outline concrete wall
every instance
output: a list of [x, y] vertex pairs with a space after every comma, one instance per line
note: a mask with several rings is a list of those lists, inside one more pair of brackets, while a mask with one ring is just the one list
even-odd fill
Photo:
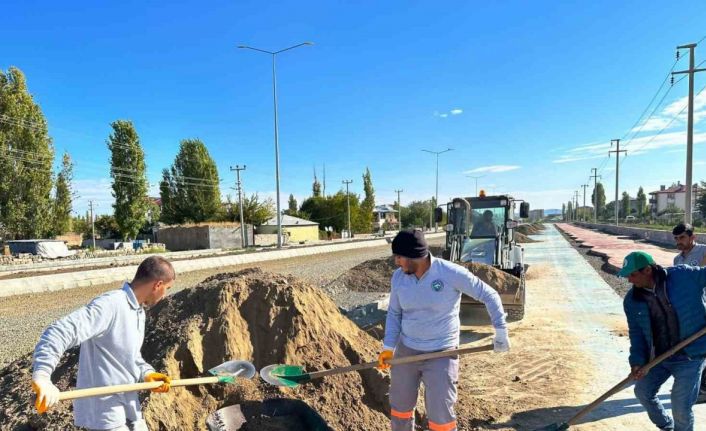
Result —
[[[163, 228], [158, 230], [155, 235], [157, 242], [165, 244], [167, 250], [174, 251], [210, 249], [218, 249], [216, 248], [228, 249], [241, 248], [241, 238], [240, 227], [237, 225], [204, 225], [202, 226], [178, 226]], [[248, 244], [252, 245], [254, 242], [252, 226], [248, 226]]]
[[[630, 236], [667, 246], [674, 246], [674, 239], [671, 231], [667, 231], [623, 226], [619, 226], [603, 224], [583, 223], [576, 223], [583, 227], [599, 230], [606, 233], [623, 236]], [[697, 242], [702, 243], [706, 243], [706, 234], [696, 232]]]

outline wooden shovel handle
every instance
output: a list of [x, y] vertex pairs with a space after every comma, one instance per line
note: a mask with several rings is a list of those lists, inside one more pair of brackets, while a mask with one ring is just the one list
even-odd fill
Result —
[[[61, 392], [59, 396], [59, 400], [69, 400], [97, 396], [109, 395], [118, 393], [154, 389], [159, 387], [164, 383], [159, 380], [154, 382], [146, 382], [108, 386], [90, 388], [73, 390]], [[176, 379], [172, 380], [170, 386], [175, 387], [219, 383], [222, 377], [216, 376], [205, 377], [184, 379]], [[239, 370], [233, 374], [233, 378], [243, 371]]]
[[[427, 353], [390, 360], [386, 362], [391, 365], [398, 365], [451, 356], [467, 354], [493, 350], [493, 345], [488, 345], [484, 346], [463, 348]], [[378, 361], [363, 363], [354, 365], [309, 373], [309, 379], [313, 379], [333, 375], [368, 369], [374, 368], [378, 366]]]
[[[574, 425], [588, 413], [604, 401], [621, 390], [633, 380], [631, 374], [613, 387], [594, 401], [579, 411], [577, 414], [567, 421], [567, 425]], [[685, 347], [706, 334], [706, 327], [705, 327], [679, 343], [669, 350], [653, 359], [641, 368], [646, 374], [650, 370]]]

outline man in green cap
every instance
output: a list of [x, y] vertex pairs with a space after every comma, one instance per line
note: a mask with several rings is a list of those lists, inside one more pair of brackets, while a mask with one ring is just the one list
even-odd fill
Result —
[[[706, 285], [706, 268], [683, 266], [664, 268], [656, 264], [650, 255], [641, 251], [635, 251], [626, 256], [618, 275], [627, 278], [633, 285], [624, 298], [624, 308], [629, 326], [630, 351], [629, 362], [632, 369], [632, 376], [636, 381], [634, 393], [647, 412], [652, 422], [661, 430], [694, 431], [693, 407], [697, 398], [706, 356], [706, 336], [695, 341], [646, 373], [641, 368], [650, 361], [706, 326], [706, 304], [703, 299]], [[674, 378], [671, 396], [672, 419], [657, 396], [660, 388], [670, 376]]]

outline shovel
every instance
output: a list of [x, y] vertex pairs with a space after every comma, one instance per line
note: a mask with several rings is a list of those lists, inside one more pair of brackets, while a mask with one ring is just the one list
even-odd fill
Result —
[[[250, 362], [238, 360], [239, 361], [228, 361], [209, 370], [213, 376], [207, 377], [184, 379], [175, 379], [171, 381], [171, 387], [185, 386], [218, 383], [235, 383], [235, 377], [251, 379], [256, 373], [255, 367]], [[70, 400], [89, 397], [102, 396], [126, 392], [155, 389], [163, 385], [161, 381], [147, 382], [97, 387], [65, 391], [59, 394], [59, 400]]]
[[[305, 372], [304, 367], [295, 365], [274, 364], [264, 367], [260, 372], [261, 378], [268, 383], [275, 386], [296, 387], [311, 380], [333, 375], [374, 368], [378, 366], [378, 361], [363, 363], [349, 366], [314, 372]], [[487, 346], [471, 347], [428, 353], [405, 357], [397, 359], [391, 359], [385, 363], [392, 365], [397, 365], [451, 356], [475, 353], [493, 350], [493, 345], [485, 345]]]
[[[578, 421], [608, 398], [624, 389], [633, 379], [631, 374], [594, 401], [582, 409], [566, 422], [561, 423], [557, 423], [540, 428], [534, 431], [564, 431], [569, 429], [573, 425], [577, 424]], [[702, 336], [706, 335], [706, 328], [704, 328], [682, 341], [666, 352], [656, 357], [641, 368], [645, 375], [654, 367], [660, 363]]]

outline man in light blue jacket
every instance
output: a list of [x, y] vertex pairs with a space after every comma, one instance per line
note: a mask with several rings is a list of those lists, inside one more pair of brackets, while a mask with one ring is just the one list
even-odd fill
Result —
[[[170, 378], [163, 374], [155, 372], [154, 368], [145, 362], [141, 354], [145, 328], [145, 307], [152, 307], [161, 300], [174, 283], [175, 273], [171, 264], [164, 257], [152, 256], [145, 259], [139, 266], [133, 281], [125, 283], [121, 289], [108, 292], [94, 299], [88, 304], [50, 325], [41, 336], [33, 354], [34, 364], [32, 386], [37, 396], [35, 405], [41, 414], [58, 402], [59, 390], [51, 381], [50, 377], [66, 350], [80, 345], [77, 381], [77, 388], [83, 388], [134, 383], [142, 381], [161, 381], [165, 383], [152, 391], [165, 392], [169, 390]], [[134, 431], [147, 429], [143, 419], [137, 392], [129, 392], [107, 396], [86, 398], [74, 400], [74, 422], [76, 426], [94, 430]]]
[[[461, 295], [466, 294], [485, 304], [495, 330], [494, 347], [496, 352], [507, 352], [510, 346], [503, 307], [497, 292], [462, 266], [430, 256], [423, 232], [417, 231], [401, 231], [392, 242], [392, 249], [398, 269], [394, 272], [386, 322], [383, 352], [379, 354], [379, 368], [384, 369], [390, 366], [385, 362], [390, 359], [456, 348], [459, 344], [460, 321], [459, 316]], [[420, 381], [425, 385], [425, 406], [427, 411], [429, 431], [455, 431], [457, 427], [454, 407], [457, 397], [458, 357], [447, 357], [391, 367], [390, 399], [392, 431], [411, 431], [415, 429], [414, 414]]]
[[[652, 359], [666, 352], [683, 340], [706, 327], [706, 304], [704, 300], [706, 285], [706, 268], [702, 268], [683, 265], [667, 268], [657, 265], [650, 255], [641, 251], [634, 251], [626, 256], [619, 275], [627, 278], [633, 285], [624, 298], [624, 308], [629, 329], [630, 349], [629, 361], [636, 384], [634, 390], [636, 396], [647, 412], [650, 419], [660, 430], [693, 431], [694, 427], [693, 406], [697, 398], [706, 355], [706, 336], [697, 340], [645, 373], [642, 368]], [[670, 378], [675, 378], [671, 393], [672, 418], [666, 411], [657, 395], [661, 386]]]

